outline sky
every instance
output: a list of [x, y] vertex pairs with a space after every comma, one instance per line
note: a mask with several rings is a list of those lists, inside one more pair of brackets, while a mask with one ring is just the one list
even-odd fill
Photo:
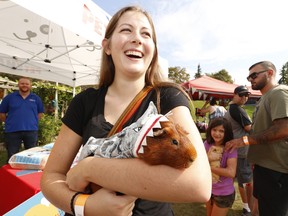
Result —
[[150, 13], [155, 25], [158, 43], [159, 55], [167, 60], [170, 67], [178, 66], [186, 69], [190, 75], [190, 79], [194, 79], [194, 75], [197, 71], [198, 64], [201, 68], [202, 74], [209, 73], [215, 73], [223, 69], [227, 71], [232, 78], [235, 84], [244, 85], [250, 85], [246, 78], [249, 73], [248, 68], [255, 63], [264, 60], [268, 60], [274, 63], [277, 69], [277, 79], [283, 66], [288, 60], [288, 33], [287, 26], [288, 14], [287, 12], [288, 0], [92, 0], [99, 6], [108, 13], [112, 15], [121, 8], [128, 5], [138, 5]]

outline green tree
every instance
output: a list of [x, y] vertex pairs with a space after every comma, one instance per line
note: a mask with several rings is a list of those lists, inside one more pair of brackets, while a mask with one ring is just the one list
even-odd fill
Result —
[[284, 84], [288, 85], [288, 62], [285, 62], [287, 63], [283, 65], [280, 73], [280, 80], [277, 82], [280, 84]]
[[[56, 104], [55, 97], [55, 93], [57, 89], [58, 95], [58, 102], [57, 100], [58, 106], [58, 115], [60, 115], [55, 117], [61, 117], [61, 114], [66, 112], [64, 111], [66, 111], [69, 104], [73, 97], [73, 89], [72, 87], [61, 84], [57, 85], [57, 87], [55, 83], [53, 83], [45, 81], [34, 81], [33, 83], [33, 87], [32, 91], [38, 95], [42, 100], [44, 105], [45, 111], [46, 113], [48, 106], [52, 103], [53, 99]], [[76, 94], [80, 92], [81, 88], [77, 86], [76, 90]]]
[[229, 74], [225, 69], [220, 70], [219, 72], [213, 73], [206, 73], [206, 75], [219, 80], [229, 83], [233, 83], [232, 77]]
[[176, 83], [181, 84], [181, 83], [189, 81], [190, 77], [190, 75], [186, 72], [186, 68], [181, 68], [178, 66], [176, 67], [169, 67], [168, 78], [172, 80]]
[[197, 69], [197, 71], [194, 76], [195, 80], [197, 78], [200, 78], [202, 75], [202, 71], [200, 65], [201, 64], [198, 64]]
[[59, 132], [61, 124], [62, 123], [60, 119], [59, 118], [55, 119], [54, 116], [44, 114], [42, 118], [40, 119], [39, 123], [38, 140], [38, 144], [40, 145], [44, 145], [49, 143], [54, 142]]

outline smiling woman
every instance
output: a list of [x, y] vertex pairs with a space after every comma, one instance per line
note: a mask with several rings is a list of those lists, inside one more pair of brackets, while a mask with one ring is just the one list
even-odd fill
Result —
[[[95, 89], [91, 88], [80, 93], [73, 99], [64, 117], [62, 126], [44, 171], [41, 186], [42, 191], [46, 198], [56, 206], [70, 214], [85, 215], [132, 215], [136, 216], [145, 215], [172, 216], [173, 212], [169, 202], [204, 202], [209, 199], [211, 190], [211, 172], [201, 137], [193, 121], [190, 111], [189, 97], [180, 86], [169, 82], [165, 82], [159, 69], [157, 43], [154, 25], [149, 15], [140, 8], [132, 6], [123, 8], [112, 17], [107, 27], [103, 44], [103, 48], [99, 88]], [[156, 105], [158, 113], [164, 115], [170, 113], [169, 119], [186, 131], [189, 145], [193, 144], [197, 153], [197, 157], [191, 166], [178, 169], [162, 165], [150, 165], [141, 160], [133, 158], [125, 159], [117, 159], [94, 157], [86, 157], [71, 169], [71, 165], [82, 144], [86, 145], [89, 137], [102, 138], [107, 137], [118, 121], [123, 119], [123, 128], [135, 123], [147, 109], [151, 101]], [[90, 193], [90, 183], [102, 186], [97, 192]], [[135, 103], [139, 104], [138, 108], [132, 112], [127, 110]], [[175, 153], [172, 158], [179, 159], [180, 154]], [[156, 144], [160, 151], [164, 151], [160, 144]], [[118, 197], [116, 191], [126, 194]], [[80, 200], [86, 206], [78, 205]], [[139, 97], [143, 91], [147, 93]], [[152, 89], [146, 92], [147, 88]], [[108, 153], [108, 149], [103, 154]]]

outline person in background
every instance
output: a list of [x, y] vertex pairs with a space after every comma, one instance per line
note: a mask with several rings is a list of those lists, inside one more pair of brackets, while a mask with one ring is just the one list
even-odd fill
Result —
[[4, 89], [1, 89], [0, 87], [0, 104], [1, 104], [4, 97]]
[[288, 154], [288, 89], [287, 85], [279, 85], [276, 81], [276, 67], [271, 61], [262, 61], [254, 64], [249, 68], [249, 76], [246, 78], [251, 82], [252, 90], [261, 90], [262, 96], [256, 106], [252, 120], [252, 128], [249, 136], [245, 136], [231, 140], [226, 145], [226, 151], [230, 151], [240, 147], [249, 145], [248, 158], [249, 162], [254, 164], [253, 175], [253, 195], [257, 198], [258, 202], [259, 215], [264, 216], [272, 216], [270, 215], [284, 216], [288, 216], [288, 162], [287, 158]]
[[46, 113], [49, 115], [53, 115], [55, 114], [56, 104], [55, 98], [54, 100], [52, 96], [49, 96], [49, 101], [50, 99], [49, 103], [46, 108]]
[[34, 93], [31, 92], [32, 82], [30, 78], [25, 77], [21, 77], [18, 81], [18, 86], [19, 90], [12, 93], [4, 97], [0, 106], [0, 117], [3, 122], [5, 122], [5, 146], [7, 150], [8, 156], [8, 160], [15, 153], [19, 152], [22, 142], [23, 142], [25, 149], [28, 149], [36, 146], [38, 139], [38, 123], [44, 112], [44, 109], [42, 101], [40, 97]]
[[[213, 180], [212, 189], [212, 194], [210, 200], [206, 204], [206, 210], [207, 216], [223, 216], [227, 215], [228, 211], [232, 206], [235, 200], [235, 196], [234, 179], [236, 173], [237, 159], [237, 151], [235, 150], [231, 152], [224, 152], [224, 147], [226, 142], [233, 139], [233, 134], [232, 127], [229, 121], [222, 117], [218, 117], [211, 120], [206, 133], [206, 140], [204, 143], [205, 148], [207, 153], [211, 168], [211, 172], [215, 175], [219, 176], [219, 179]], [[217, 167], [213, 165], [216, 161], [220, 163]]]
[[[248, 135], [251, 128], [252, 123], [250, 118], [245, 110], [242, 106], [247, 102], [250, 92], [246, 86], [237, 86], [234, 90], [233, 98], [229, 105], [226, 113], [224, 117], [231, 123], [233, 131], [233, 138], [240, 138]], [[253, 180], [252, 168], [251, 164], [247, 161], [247, 155], [249, 146], [243, 146], [237, 150], [238, 154], [237, 163], [237, 169], [236, 174], [238, 183], [238, 187], [241, 198], [243, 205], [242, 216], [250, 216], [252, 207], [253, 200], [252, 191], [253, 187], [253, 183], [252, 178]]]
[[[211, 98], [211, 99], [206, 101], [201, 109], [199, 110], [201, 115], [206, 115], [206, 113], [209, 113], [209, 123], [213, 118], [218, 117], [223, 117], [227, 111], [223, 106], [221, 106], [217, 105], [217, 101], [215, 97]], [[206, 105], [210, 104], [209, 105], [209, 106]]]
[[[112, 17], [106, 29], [105, 37], [102, 43], [103, 47], [99, 89], [90, 88], [75, 96], [63, 118], [61, 129], [45, 167], [41, 181], [41, 189], [46, 198], [56, 206], [69, 214], [75, 214], [88, 216], [93, 215], [109, 216], [122, 215], [145, 215], [172, 216], [173, 212], [169, 202], [207, 202], [211, 189], [211, 174], [208, 161], [201, 137], [193, 121], [189, 108], [189, 98], [180, 86], [172, 83], [164, 82], [159, 68], [157, 47], [155, 30], [150, 16], [140, 8], [131, 6], [121, 9]], [[123, 112], [134, 98], [145, 86], [149, 86], [153, 89], [145, 96], [140, 106], [123, 127], [127, 126], [136, 121], [145, 111], [151, 101], [160, 106], [162, 115], [171, 112], [171, 119], [189, 133], [188, 137], [194, 145], [197, 151], [197, 158], [190, 167], [182, 170], [164, 166], [152, 166], [136, 158], [123, 159], [91, 157], [84, 158], [70, 170], [71, 165], [81, 146], [86, 143], [89, 137], [101, 138], [106, 137]], [[102, 187], [91, 194], [87, 192], [86, 187], [92, 182]], [[80, 208], [74, 208], [79, 199], [84, 206]], [[117, 195], [117, 190], [125, 195]]]

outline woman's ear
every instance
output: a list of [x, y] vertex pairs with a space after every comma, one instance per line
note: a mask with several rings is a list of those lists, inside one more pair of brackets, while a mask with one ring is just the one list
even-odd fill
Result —
[[109, 43], [108, 39], [104, 38], [102, 41], [102, 46], [104, 50], [107, 55], [111, 55], [111, 51], [109, 47]]

